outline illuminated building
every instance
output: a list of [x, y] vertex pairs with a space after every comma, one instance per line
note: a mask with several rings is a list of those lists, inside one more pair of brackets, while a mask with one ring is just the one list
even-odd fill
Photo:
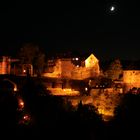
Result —
[[33, 75], [33, 66], [30, 64], [21, 64], [23, 65], [19, 64], [19, 61], [21, 60], [17, 59], [12, 59], [8, 56], [2, 56], [2, 58], [0, 60], [0, 74], [5, 75], [3, 74], [8, 74], [19, 75], [26, 76], [27, 74], [27, 73], [31, 75]]
[[10, 70], [11, 66], [10, 64], [11, 60], [10, 58], [6, 56], [2, 56], [1, 60], [0, 61], [0, 74], [10, 74]]
[[[52, 70], [52, 65], [51, 68], [52, 72], [47, 72], [43, 74], [43, 76], [48, 77], [63, 78], [76, 79], [80, 79], [80, 80], [92, 77], [98, 76], [100, 74], [99, 65], [99, 60], [92, 54], [85, 60], [84, 61], [84, 66], [83, 63], [78, 57], [74, 58], [65, 58], [57, 59], [55, 62], [55, 66], [54, 64], [53, 68]], [[51, 62], [52, 62], [53, 61], [48, 61]], [[53, 63], [49, 63], [51, 64]]]
[[134, 87], [139, 88], [140, 86], [140, 70], [124, 70], [123, 73], [123, 83], [125, 84], [126, 88], [125, 87], [126, 92], [133, 88]]

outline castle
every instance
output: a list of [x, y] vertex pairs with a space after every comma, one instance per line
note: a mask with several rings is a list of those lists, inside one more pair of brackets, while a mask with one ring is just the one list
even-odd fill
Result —
[[[49, 60], [48, 63], [49, 63], [47, 71], [41, 75], [47, 78], [54, 78], [79, 80], [82, 80], [90, 78], [97, 77], [101, 74], [100, 66], [99, 65], [99, 60], [94, 56], [96, 55], [92, 54], [85, 59], [81, 61], [78, 57], [72, 58], [60, 58], [53, 60]], [[16, 59], [11, 59], [11, 58], [6, 56], [2, 56], [2, 57], [0, 60], [0, 73], [1, 75], [8, 74], [12, 74], [16, 75], [25, 76], [27, 72], [26, 70], [28, 69], [32, 76], [33, 74], [33, 66], [30, 64], [23, 64], [20, 68], [18, 67], [12, 66], [13, 62], [17, 62], [20, 60]], [[123, 70], [123, 77], [121, 83], [124, 85], [126, 92], [133, 88], [133, 87], [138, 88], [140, 88], [140, 70], [133, 70], [125, 69], [127, 70]]]
[[124, 70], [123, 73], [123, 82], [126, 88], [126, 91], [128, 91], [133, 88], [135, 87], [136, 88], [140, 88], [140, 70]]
[[79, 58], [72, 58], [74, 59], [69, 58], [65, 58], [57, 59], [54, 66], [53, 67], [53, 71], [51, 72], [47, 72], [42, 75], [46, 77], [61, 78], [65, 78], [74, 79], [83, 80], [87, 78], [96, 77], [94, 76], [99, 76], [100, 72], [99, 61], [92, 53], [86, 60], [82, 61], [81, 60], [78, 64]]

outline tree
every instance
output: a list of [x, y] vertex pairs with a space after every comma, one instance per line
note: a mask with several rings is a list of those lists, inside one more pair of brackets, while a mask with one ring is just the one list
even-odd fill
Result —
[[115, 113], [115, 119], [120, 122], [122, 123], [122, 122], [126, 124], [124, 125], [129, 125], [127, 124], [131, 125], [135, 123], [139, 123], [140, 125], [140, 112], [139, 108], [140, 104], [140, 95], [133, 94], [130, 92], [126, 93], [128, 94], [123, 95], [123, 97], [119, 106], [117, 108], [116, 106]]
[[41, 74], [43, 71], [43, 69], [45, 65], [45, 54], [41, 52], [38, 46], [32, 43], [28, 43], [22, 46], [24, 47], [21, 48], [19, 53], [18, 56], [20, 58], [21, 62], [21, 64], [32, 64], [36, 73], [38, 74], [36, 75], [41, 75]]
[[117, 130], [121, 131], [120, 132], [121, 137], [125, 137], [126, 139], [126, 137], [130, 138], [131, 137], [135, 139], [135, 138], [139, 137], [139, 130], [137, 128], [139, 127], [140, 123], [140, 112], [139, 108], [140, 104], [140, 96], [138, 95], [133, 94], [130, 92], [128, 93], [123, 95], [123, 99], [122, 97], [121, 102], [116, 108], [115, 111], [115, 115], [114, 120], [111, 121], [114, 123], [111, 123], [115, 126], [117, 126]]
[[121, 63], [119, 59], [117, 59], [113, 61], [105, 72], [105, 75], [109, 78], [113, 80], [120, 80], [122, 77], [122, 73], [123, 71]]
[[34, 66], [38, 75], [40, 76], [43, 71], [45, 64], [45, 54], [44, 54], [40, 52], [36, 58], [35, 59]]
[[118, 106], [120, 102], [120, 95], [117, 93], [110, 92], [102, 90], [99, 91], [99, 92], [93, 95], [94, 101], [93, 103], [96, 108], [97, 108], [97, 112], [102, 115], [102, 119], [106, 121], [114, 117], [114, 111], [117, 105]]

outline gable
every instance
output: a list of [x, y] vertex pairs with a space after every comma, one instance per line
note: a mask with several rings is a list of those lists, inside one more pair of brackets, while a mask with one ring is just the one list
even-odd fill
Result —
[[98, 63], [98, 59], [92, 54], [85, 60], [85, 67], [93, 67]]

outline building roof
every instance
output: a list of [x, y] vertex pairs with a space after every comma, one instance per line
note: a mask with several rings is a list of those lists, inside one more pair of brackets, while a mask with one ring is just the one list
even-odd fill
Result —
[[91, 58], [95, 60], [93, 61], [100, 61], [95, 57], [96, 56], [92, 54], [94, 53], [90, 54], [90, 55], [86, 60]]

